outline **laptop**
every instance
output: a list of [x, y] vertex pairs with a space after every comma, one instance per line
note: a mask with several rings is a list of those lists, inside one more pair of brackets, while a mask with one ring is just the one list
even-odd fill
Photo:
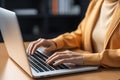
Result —
[[53, 76], [67, 74], [82, 72], [89, 71], [97, 70], [98, 68], [98, 66], [82, 66], [72, 67], [72, 69], [69, 65], [65, 64], [62, 64], [58, 66], [55, 66], [47, 64], [46, 64], [45, 60], [50, 56], [45, 55], [43, 52], [45, 48], [38, 48], [35, 53], [34, 55], [28, 55], [26, 52], [23, 42], [23, 40], [20, 29], [17, 19], [16, 14], [13, 12], [12, 11], [1, 8], [0, 9], [0, 28], [4, 42], [8, 52], [10, 58], [29, 75], [34, 78], [39, 78]]

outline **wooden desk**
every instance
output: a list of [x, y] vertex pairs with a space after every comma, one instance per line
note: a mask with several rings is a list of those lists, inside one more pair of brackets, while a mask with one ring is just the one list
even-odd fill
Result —
[[[0, 78], [1, 78], [0, 80], [37, 80], [39, 79], [34, 79], [32, 78], [28, 75], [20, 68], [10, 59], [9, 60], [8, 55], [5, 47], [3, 43], [0, 43]], [[90, 72], [79, 73], [73, 74], [65, 75], [54, 77], [47, 78], [41, 79], [38, 80], [120, 80], [120, 69], [99, 69], [101, 70]], [[27, 46], [28, 43], [24, 44]]]

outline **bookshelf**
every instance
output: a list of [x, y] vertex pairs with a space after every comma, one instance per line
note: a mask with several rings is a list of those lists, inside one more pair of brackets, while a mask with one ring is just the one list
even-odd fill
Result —
[[18, 0], [4, 0], [4, 6], [5, 8], [13, 11], [16, 12], [17, 16], [20, 26], [21, 30], [23, 35], [24, 41], [31, 41], [39, 38], [40, 37], [48, 38], [52, 38], [57, 36], [65, 32], [70, 32], [76, 29], [77, 27], [77, 26], [83, 18], [86, 10], [88, 6], [89, 2], [89, 0]]

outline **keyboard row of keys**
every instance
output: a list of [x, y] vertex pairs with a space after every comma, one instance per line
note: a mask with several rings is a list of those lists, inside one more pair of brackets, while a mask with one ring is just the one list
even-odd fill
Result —
[[[41, 58], [45, 58], [42, 60], [46, 61], [47, 58], [48, 60], [48, 56], [44, 54], [39, 52], [40, 51], [36, 51], [36, 54]], [[57, 66], [61, 69], [68, 69], [69, 67], [63, 64]]]
[[46, 63], [46, 59], [49, 57], [47, 55], [43, 54], [38, 51], [36, 51], [35, 54], [31, 55], [28, 56], [28, 60], [30, 61], [30, 66], [37, 72], [41, 72], [50, 71], [62, 69], [67, 69], [70, 67], [67, 67], [67, 66], [63, 64], [56, 66], [50, 65]]

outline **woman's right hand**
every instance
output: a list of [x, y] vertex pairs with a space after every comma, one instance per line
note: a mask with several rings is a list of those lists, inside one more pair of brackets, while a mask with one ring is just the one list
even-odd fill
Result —
[[30, 43], [26, 51], [27, 51], [28, 54], [34, 54], [37, 48], [42, 46], [43, 47], [47, 48], [46, 49], [45, 48], [44, 53], [48, 53], [57, 49], [55, 48], [57, 47], [55, 42], [49, 39], [43, 39], [41, 38], [37, 40]]

